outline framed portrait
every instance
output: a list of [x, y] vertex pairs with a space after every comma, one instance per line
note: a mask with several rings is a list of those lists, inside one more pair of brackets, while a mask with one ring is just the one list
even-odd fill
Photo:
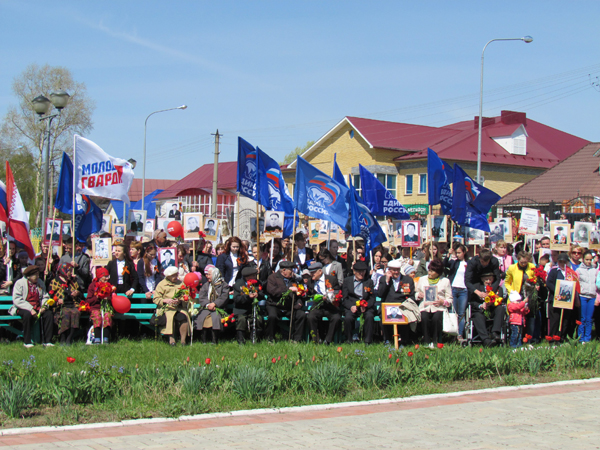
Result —
[[387, 241], [392, 243], [394, 242], [393, 229], [393, 223], [387, 221], [387, 220], [378, 221], [378, 222], [387, 239]]
[[557, 308], [568, 309], [573, 309], [574, 305], [574, 282], [565, 280], [557, 280], [556, 284], [555, 293], [553, 301], [553, 307]]
[[309, 241], [310, 245], [317, 245], [327, 238], [326, 231], [321, 232], [322, 221], [326, 227], [327, 222], [318, 220], [309, 220]]
[[162, 272], [169, 267], [173, 267], [178, 268], [178, 253], [176, 247], [165, 247], [163, 248], [158, 248], [157, 254], [161, 272]]
[[590, 237], [590, 243], [589, 248], [592, 249], [600, 249], [600, 230], [596, 229], [591, 230]]
[[395, 246], [400, 247], [402, 246], [402, 235], [403, 237], [402, 228], [402, 221], [398, 220], [393, 220], [392, 223], [390, 232], [391, 232], [393, 236], [393, 240], [391, 241]]
[[[147, 215], [147, 211], [143, 210], [129, 210], [127, 225], [127, 236], [143, 236], [146, 220]], [[113, 224], [113, 229], [117, 225]]]
[[420, 221], [416, 220], [407, 220], [402, 222], [402, 234], [401, 245], [404, 247], [419, 247], [421, 243], [420, 234]]
[[269, 238], [283, 238], [284, 217], [285, 215], [283, 211], [266, 211], [265, 213], [264, 230], [264, 235]]
[[577, 244], [583, 247], [589, 248], [591, 240], [591, 234], [594, 229], [593, 223], [587, 222], [575, 222], [573, 229], [573, 236], [572, 240], [573, 244]]
[[102, 220], [102, 225], [100, 230], [99, 233], [109, 233], [110, 235], [111, 231], [112, 219], [110, 215], [104, 214]]
[[[251, 217], [250, 219], [251, 239], [256, 242], [257, 236], [257, 228], [256, 217]], [[263, 230], [264, 228], [264, 218], [259, 218], [258, 226], [258, 230]]]
[[509, 217], [503, 217], [497, 219], [497, 223], [501, 224], [504, 232], [504, 241], [508, 243], [512, 243], [513, 241], [512, 223], [513, 223], [511, 218]]
[[220, 223], [220, 219], [209, 217], [204, 218], [203, 230], [206, 235], [205, 239], [209, 241], [216, 242], [218, 238], [219, 232]]
[[95, 266], [102, 266], [107, 264], [112, 258], [112, 238], [97, 238], [92, 241], [92, 254]]
[[432, 238], [434, 242], [447, 242], [447, 216], [443, 215], [435, 216], [437, 215], [428, 215], [428, 235]]
[[504, 240], [505, 233], [504, 229], [505, 223], [503, 222], [493, 222], [489, 224], [490, 228], [490, 235], [489, 233], [490, 244], [494, 247], [499, 240]]
[[43, 243], [50, 246], [61, 246], [63, 239], [62, 235], [62, 231], [63, 219], [58, 219], [46, 218], [44, 238]]
[[120, 240], [124, 239], [125, 235], [125, 224], [121, 223], [115, 223], [112, 228], [113, 230], [113, 239], [115, 240], [119, 239]]
[[155, 230], [155, 219], [146, 219], [146, 221], [144, 227], [144, 235], [148, 237], [152, 238], [153, 234]]
[[431, 286], [425, 286], [424, 288], [424, 292], [425, 298], [424, 296], [424, 301], [429, 302], [433, 302], [437, 300], [437, 286], [433, 285]]
[[201, 230], [200, 226], [202, 225], [203, 221], [203, 214], [199, 212], [192, 213], [183, 213], [184, 240], [199, 240], [199, 233]]
[[464, 227], [465, 233], [466, 245], [478, 245], [483, 246], [485, 243], [485, 231], [476, 229], [468, 227]]
[[68, 238], [72, 237], [71, 226], [71, 222], [69, 221], [63, 221], [62, 228], [62, 232], [63, 240], [65, 240]]
[[182, 216], [178, 203], [173, 203], [165, 205], [169, 209], [166, 215], [166, 218], [170, 219], [170, 221], [177, 220], [175, 221], [180, 221], [182, 220]]
[[551, 243], [550, 248], [553, 250], [562, 250], [567, 251], [570, 249], [571, 239], [571, 228], [569, 224], [557, 223], [551, 222], [550, 229], [550, 235]]
[[408, 324], [408, 319], [402, 313], [401, 307], [401, 303], [382, 303], [382, 323], [386, 325], [403, 324]]
[[539, 210], [530, 208], [523, 207], [521, 211], [521, 217], [519, 223], [519, 234], [529, 235], [529, 234], [533, 235], [537, 234], [540, 212]]

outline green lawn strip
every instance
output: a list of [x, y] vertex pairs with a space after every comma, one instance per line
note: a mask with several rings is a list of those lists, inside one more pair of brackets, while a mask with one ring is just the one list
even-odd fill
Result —
[[[0, 368], [0, 428], [75, 424], [155, 417], [172, 417], [204, 413], [404, 397], [502, 386], [596, 377], [600, 371], [600, 345], [595, 342], [584, 345], [572, 343], [553, 348], [544, 343], [529, 350], [463, 348], [448, 344], [442, 349], [408, 348], [398, 351], [378, 345], [315, 346], [311, 344], [290, 344], [286, 342], [240, 346], [232, 341], [217, 346], [197, 344], [191, 347], [171, 347], [161, 342], [123, 340], [111, 345], [58, 347], [26, 349], [17, 344], [2, 345]], [[68, 363], [66, 358], [75, 358], [75, 362]]]

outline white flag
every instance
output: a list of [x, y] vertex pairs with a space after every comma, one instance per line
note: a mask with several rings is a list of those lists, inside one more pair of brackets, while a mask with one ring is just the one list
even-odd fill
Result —
[[128, 161], [110, 156], [95, 143], [75, 134], [74, 156], [76, 183], [76, 194], [90, 195], [112, 199], [121, 200], [129, 205], [128, 193], [134, 177], [133, 167]]

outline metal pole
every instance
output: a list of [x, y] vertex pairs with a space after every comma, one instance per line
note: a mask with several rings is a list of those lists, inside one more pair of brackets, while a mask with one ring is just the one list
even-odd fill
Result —
[[213, 134], [215, 137], [215, 150], [214, 154], [213, 175], [212, 203], [211, 206], [211, 216], [216, 219], [217, 207], [217, 202], [218, 172], [219, 149], [220, 135], [218, 129], [217, 129], [215, 134]]
[[483, 93], [483, 86], [484, 64], [484, 54], [485, 50], [490, 43], [496, 41], [509, 41], [520, 40], [529, 43], [533, 40], [530, 36], [526, 36], [521, 38], [507, 38], [493, 39], [487, 42], [482, 51], [481, 60], [480, 92], [479, 108], [478, 129], [478, 141], [477, 164], [477, 182], [481, 184], [482, 183], [481, 176], [481, 154], [482, 132], [482, 115]]
[[44, 186], [43, 195], [42, 218], [42, 226], [44, 226], [46, 219], [48, 215], [48, 206], [49, 174], [50, 152], [50, 131], [51, 123], [56, 114], [49, 116], [40, 119], [43, 120], [48, 119], [46, 134], [46, 155], [44, 167]]

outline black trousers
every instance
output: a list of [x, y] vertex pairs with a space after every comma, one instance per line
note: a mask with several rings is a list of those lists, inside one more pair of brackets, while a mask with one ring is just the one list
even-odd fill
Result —
[[423, 333], [424, 343], [427, 344], [432, 343], [437, 344], [443, 327], [443, 311], [438, 311], [433, 313], [431, 312], [421, 311], [421, 321]]
[[[275, 331], [278, 319], [284, 317], [290, 318], [291, 315], [290, 310], [284, 310], [276, 306], [266, 305], [268, 320], [266, 328], [266, 338], [271, 341], [274, 340]], [[301, 341], [303, 337], [306, 315], [302, 309], [295, 309], [294, 313], [292, 335], [292, 340], [297, 341]]]
[[[37, 312], [32, 314], [29, 310], [18, 309], [17, 314], [22, 318], [23, 326], [23, 340], [24, 344], [31, 344], [31, 334], [32, 328], [36, 321]], [[45, 310], [40, 317], [40, 323], [42, 335], [42, 344], [51, 343], [53, 331], [53, 313], [49, 310]]]
[[[363, 341], [368, 344], [372, 343], [373, 339], [374, 322], [375, 312], [373, 309], [367, 309], [364, 314]], [[344, 330], [347, 342], [351, 344], [354, 331], [355, 321], [359, 319], [361, 314], [359, 309], [356, 313], [352, 313], [349, 309], [345, 309], [344, 326]]]
[[[247, 313], [239, 313], [235, 315], [236, 325], [236, 331], [250, 331], [254, 320], [252, 311]], [[263, 317], [260, 311], [257, 311], [256, 316], [256, 320], [257, 336], [263, 328], [264, 323]]]
[[328, 330], [325, 339], [326, 343], [332, 343], [335, 331], [341, 322], [341, 312], [335, 312], [322, 308], [317, 309], [311, 309], [308, 315], [308, 321], [311, 332], [311, 336], [313, 340], [317, 340], [319, 333], [319, 326], [324, 316], [328, 319]]
[[[572, 310], [557, 308], [550, 306], [549, 310], [550, 314], [550, 325], [549, 336], [560, 336], [563, 341], [568, 335], [568, 324], [573, 312]], [[562, 325], [562, 329], [559, 333], [559, 329], [561, 320], [561, 311], [564, 311], [563, 316]]]
[[[486, 322], [486, 317], [483, 309], [479, 309], [479, 304], [475, 303], [471, 303], [471, 310], [472, 312], [471, 317], [476, 333], [480, 338], [483, 341], [490, 339], [487, 329]], [[503, 324], [505, 317], [505, 308], [503, 304], [497, 307], [487, 305], [493, 317], [492, 333], [501, 333]]]

